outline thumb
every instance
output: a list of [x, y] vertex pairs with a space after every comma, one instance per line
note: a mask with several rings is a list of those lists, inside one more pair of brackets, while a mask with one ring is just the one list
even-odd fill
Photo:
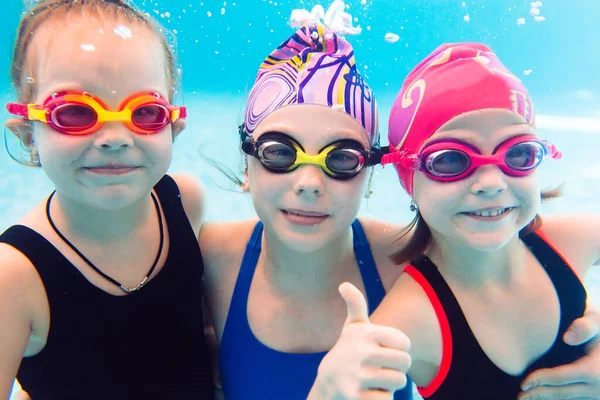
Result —
[[598, 315], [591, 313], [586, 313], [583, 317], [574, 321], [568, 329], [563, 338], [566, 343], [570, 345], [578, 345], [589, 341], [597, 337], [600, 332], [600, 324]]
[[338, 289], [347, 306], [347, 318], [345, 324], [345, 326], [352, 323], [359, 322], [370, 323], [369, 320], [367, 303], [363, 295], [352, 283], [345, 282], [340, 285]]

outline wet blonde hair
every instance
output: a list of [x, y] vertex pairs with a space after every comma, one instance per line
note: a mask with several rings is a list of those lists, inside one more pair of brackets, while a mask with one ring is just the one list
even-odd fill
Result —
[[19, 26], [14, 48], [10, 74], [12, 83], [17, 92], [18, 101], [22, 103], [32, 103], [35, 92], [35, 81], [31, 84], [27, 82], [27, 77], [31, 67], [31, 44], [34, 40], [35, 34], [44, 23], [54, 18], [63, 17], [75, 12], [88, 12], [105, 15], [115, 18], [131, 19], [147, 27], [155, 33], [164, 50], [168, 78], [170, 82], [169, 100], [173, 100], [178, 82], [178, 75], [176, 65], [176, 53], [172, 48], [175, 44], [170, 45], [166, 36], [167, 31], [163, 28], [153, 19], [124, 0], [38, 0], [35, 7], [31, 11], [24, 14]]

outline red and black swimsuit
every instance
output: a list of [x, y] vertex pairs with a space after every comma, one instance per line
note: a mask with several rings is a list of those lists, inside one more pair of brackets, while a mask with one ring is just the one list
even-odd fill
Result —
[[498, 368], [488, 357], [479, 345], [455, 297], [435, 265], [425, 255], [414, 261], [405, 270], [425, 291], [435, 309], [441, 328], [443, 340], [443, 352], [441, 365], [437, 375], [429, 385], [418, 390], [424, 398], [435, 400], [461, 399], [514, 400], [521, 390], [520, 385], [525, 377], [533, 371], [542, 368], [549, 368], [573, 362], [585, 354], [583, 346], [568, 346], [561, 338], [573, 321], [583, 315], [586, 307], [586, 291], [576, 274], [560, 255], [538, 231], [523, 237], [522, 239], [545, 269], [553, 284], [558, 296], [561, 318], [557, 336], [554, 343], [547, 352], [525, 370], [522, 375], [516, 376], [510, 375]]

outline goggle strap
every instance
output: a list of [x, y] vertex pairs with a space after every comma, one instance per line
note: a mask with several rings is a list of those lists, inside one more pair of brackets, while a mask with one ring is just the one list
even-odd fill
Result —
[[23, 116], [21, 117], [27, 118], [29, 117], [28, 106], [29, 105], [14, 103], [8, 103], [6, 107], [7, 107], [8, 112], [14, 115]]
[[253, 156], [256, 154], [256, 148], [254, 142], [250, 140], [249, 141], [249, 138], [243, 141], [242, 140], [241, 147], [242, 151], [248, 155]]
[[374, 148], [368, 153], [366, 165], [369, 166], [374, 166], [380, 164], [384, 155], [389, 154], [389, 149], [387, 146], [383, 148]]
[[562, 158], [562, 153], [557, 149], [555, 145], [549, 142], [545, 141], [543, 141], [543, 144], [548, 148], [550, 157], [557, 160]]
[[404, 168], [410, 169], [418, 166], [418, 158], [411, 156], [407, 156], [404, 152], [400, 152], [396, 151], [397, 152], [391, 152], [382, 156], [381, 161], [381, 165], [383, 166], [387, 164], [393, 164], [398, 165]]

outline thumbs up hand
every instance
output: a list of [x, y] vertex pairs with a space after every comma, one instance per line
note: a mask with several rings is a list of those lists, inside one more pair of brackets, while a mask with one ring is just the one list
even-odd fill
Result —
[[339, 291], [346, 303], [348, 311], [347, 318], [338, 341], [323, 359], [319, 367], [317, 377], [307, 400], [333, 399], [392, 399], [395, 391], [403, 388], [407, 382], [406, 374], [412, 362], [409, 354], [410, 340], [400, 331], [394, 328], [370, 324], [367, 304], [363, 295], [355, 286], [346, 282], [339, 286]]

